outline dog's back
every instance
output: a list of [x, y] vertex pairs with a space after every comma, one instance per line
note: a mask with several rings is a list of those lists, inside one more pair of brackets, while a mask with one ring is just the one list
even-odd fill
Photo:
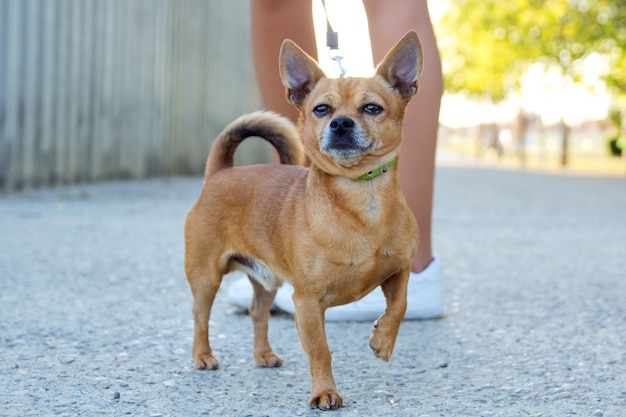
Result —
[[[261, 262], [254, 259], [264, 247], [281, 245], [284, 240], [276, 238], [276, 228], [284, 226], [278, 223], [282, 210], [293, 211], [293, 190], [302, 187], [306, 181], [306, 168], [302, 167], [305, 161], [302, 145], [295, 127], [291, 121], [272, 112], [260, 111], [239, 117], [224, 129], [214, 141], [206, 164], [204, 185], [200, 196], [188, 215], [185, 228], [186, 250], [186, 265], [188, 275], [194, 275], [193, 269], [199, 265], [204, 268], [208, 261], [218, 276], [234, 269], [239, 269], [255, 277], [269, 289], [280, 286], [283, 282]], [[248, 137], [259, 137], [270, 143], [277, 151], [281, 164], [265, 164], [233, 167], [234, 154], [238, 145]], [[286, 268], [278, 268], [277, 274], [287, 276]], [[250, 233], [262, 239], [250, 239]], [[268, 263], [276, 264], [275, 259], [267, 259]]]

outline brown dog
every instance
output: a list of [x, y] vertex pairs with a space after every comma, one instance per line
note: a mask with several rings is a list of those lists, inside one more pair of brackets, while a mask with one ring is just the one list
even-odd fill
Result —
[[[219, 366], [209, 344], [208, 329], [210, 310], [223, 275], [228, 271], [241, 270], [251, 278], [255, 294], [250, 309], [254, 330], [254, 357], [258, 366], [278, 367], [283, 360], [271, 349], [267, 337], [269, 310], [277, 289], [286, 280], [294, 286], [295, 320], [301, 344], [308, 355], [312, 380], [310, 406], [325, 409], [341, 407], [343, 401], [336, 388], [331, 367], [331, 355], [326, 341], [324, 313], [327, 308], [358, 300], [380, 285], [387, 300], [387, 309], [375, 323], [370, 345], [377, 357], [389, 361], [406, 307], [406, 292], [411, 260], [417, 250], [417, 226], [400, 190], [396, 160], [402, 136], [402, 124], [405, 107], [417, 90], [417, 80], [422, 68], [421, 46], [416, 32], [409, 32], [383, 59], [372, 78], [327, 79], [314, 60], [289, 40], [284, 41], [280, 54], [280, 74], [287, 91], [288, 100], [300, 110], [299, 134], [290, 122], [272, 113], [260, 112], [241, 117], [225, 129], [215, 140], [207, 162], [204, 184], [199, 198], [188, 215], [185, 228], [185, 269], [194, 299], [193, 312], [195, 323], [193, 358], [197, 369], [215, 369]], [[278, 151], [283, 165], [265, 165], [233, 167], [233, 155], [239, 143], [249, 136], [259, 136], [270, 142]], [[310, 168], [301, 167], [304, 157], [299, 137], [311, 162]]]

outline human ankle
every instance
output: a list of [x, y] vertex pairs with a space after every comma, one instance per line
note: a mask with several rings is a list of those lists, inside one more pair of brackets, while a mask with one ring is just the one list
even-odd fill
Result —
[[420, 273], [428, 267], [433, 260], [432, 254], [422, 255], [421, 257], [418, 253], [413, 259], [411, 263], [411, 272]]

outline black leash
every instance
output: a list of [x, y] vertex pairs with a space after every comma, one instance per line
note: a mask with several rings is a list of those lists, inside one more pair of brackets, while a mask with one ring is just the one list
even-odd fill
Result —
[[343, 50], [339, 48], [339, 36], [338, 32], [334, 31], [330, 23], [325, 3], [325, 0], [322, 0], [322, 4], [324, 9], [327, 25], [327, 33], [326, 35], [328, 51], [330, 59], [336, 61], [339, 67], [340, 76], [344, 77], [346, 73], [346, 70], [343, 66], [341, 61], [344, 56]]

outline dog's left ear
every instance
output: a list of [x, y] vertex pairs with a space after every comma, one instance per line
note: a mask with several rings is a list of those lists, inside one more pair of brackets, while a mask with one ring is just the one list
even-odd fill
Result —
[[418, 79], [422, 71], [423, 65], [423, 56], [421, 43], [417, 34], [415, 31], [409, 31], [387, 54], [380, 64], [376, 67], [376, 73], [389, 83], [391, 87], [400, 93], [403, 98], [408, 99], [418, 92]]
[[280, 74], [282, 82], [287, 90], [287, 97], [288, 101], [299, 107], [320, 79], [326, 76], [313, 58], [306, 53], [291, 40], [287, 39], [283, 41], [280, 52]]

